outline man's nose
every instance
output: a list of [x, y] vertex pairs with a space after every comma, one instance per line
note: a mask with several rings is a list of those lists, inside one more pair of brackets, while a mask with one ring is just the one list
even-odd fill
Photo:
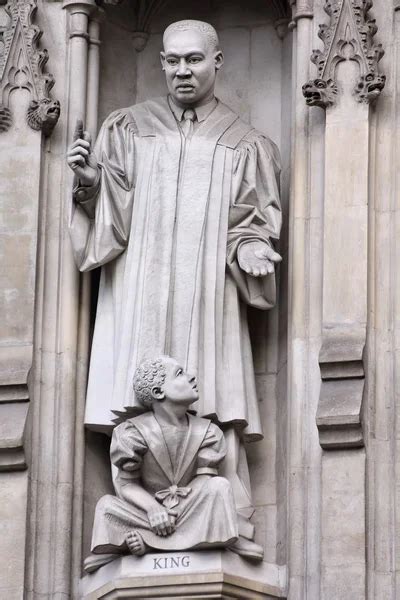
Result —
[[196, 378], [194, 374], [192, 374], [188, 373], [189, 381], [190, 383], [194, 383], [196, 380]]
[[179, 63], [177, 71], [177, 76], [183, 77], [191, 75], [191, 72], [189, 68], [188, 64], [184, 58], [182, 58], [179, 62]]

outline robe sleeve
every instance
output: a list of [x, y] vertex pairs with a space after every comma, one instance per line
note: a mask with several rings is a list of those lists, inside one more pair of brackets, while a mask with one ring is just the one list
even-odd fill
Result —
[[110, 456], [112, 464], [116, 466], [119, 470], [120, 477], [124, 479], [136, 479], [140, 477], [141, 472], [142, 459], [148, 448], [144, 438], [132, 422], [128, 420], [115, 427], [113, 432], [110, 450]]
[[273, 241], [279, 239], [281, 224], [281, 211], [279, 193], [280, 161], [279, 151], [273, 142], [259, 133], [251, 132], [239, 145], [235, 152], [232, 191], [229, 215], [229, 221], [227, 251], [227, 266], [245, 302], [260, 309], [269, 309], [275, 304], [276, 297], [275, 274], [269, 274], [263, 277], [256, 278], [245, 273], [239, 266], [237, 258], [238, 249], [244, 243], [257, 240], [263, 241], [273, 248]]
[[198, 452], [197, 461], [197, 466], [196, 475], [218, 475], [218, 467], [225, 457], [226, 453], [226, 445], [223, 433], [219, 427], [212, 423], [211, 422]]
[[134, 191], [135, 148], [134, 144], [135, 124], [129, 108], [112, 113], [106, 120], [100, 131], [94, 150], [100, 168], [99, 177], [95, 185], [91, 187], [80, 186], [79, 181], [75, 181], [70, 222], [70, 233], [76, 264], [81, 271], [87, 271], [111, 261], [125, 250], [128, 242], [131, 221]]

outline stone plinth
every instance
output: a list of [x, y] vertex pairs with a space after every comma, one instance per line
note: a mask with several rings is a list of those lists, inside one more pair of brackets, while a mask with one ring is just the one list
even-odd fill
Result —
[[142, 557], [124, 556], [103, 567], [93, 574], [85, 576], [82, 580], [80, 597], [87, 600], [127, 598], [150, 599], [162, 598], [177, 599], [196, 599], [204, 598], [215, 599], [266, 600], [278, 598], [286, 598], [286, 568], [268, 563], [254, 564], [246, 561], [229, 551], [199, 551], [193, 552], [154, 553]]

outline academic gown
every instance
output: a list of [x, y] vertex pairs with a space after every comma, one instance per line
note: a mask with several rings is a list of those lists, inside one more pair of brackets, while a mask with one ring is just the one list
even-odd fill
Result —
[[239, 268], [236, 251], [244, 241], [261, 240], [272, 246], [279, 236], [281, 221], [278, 184], [279, 172], [279, 152], [271, 141], [245, 123], [222, 102], [197, 127], [190, 141], [185, 139], [165, 97], [116, 111], [107, 118], [99, 134], [95, 149], [100, 168], [100, 180], [91, 188], [76, 187], [70, 225], [72, 244], [77, 265], [82, 272], [102, 265], [98, 303], [91, 357], [85, 421], [93, 429], [107, 430], [118, 412], [136, 414], [142, 411], [132, 389], [133, 372], [143, 358], [166, 354], [171, 355], [198, 377], [200, 392], [198, 414], [215, 418], [222, 424], [234, 424], [248, 441], [262, 437], [247, 320], [247, 304], [266, 310], [275, 304], [275, 276], [271, 274], [261, 278], [250, 277]]
[[[179, 550], [229, 545], [238, 538], [238, 524], [232, 491], [228, 480], [218, 476], [218, 467], [226, 453], [224, 438], [221, 430], [207, 419], [188, 415], [189, 425], [178, 460], [171, 460], [171, 447], [173, 443], [173, 434], [168, 435], [163, 431], [153, 413], [148, 413], [126, 421], [114, 429], [110, 451], [111, 461], [118, 470], [115, 485], [117, 496], [107, 495], [100, 499], [96, 507], [92, 539], [92, 552], [97, 554], [110, 553], [123, 553], [127, 551], [125, 540], [127, 533], [133, 530], [138, 531], [147, 545], [158, 550]], [[147, 513], [141, 508], [125, 501], [120, 489], [125, 485], [129, 486], [132, 481], [136, 482], [166, 507], [176, 510], [176, 531], [167, 537], [158, 536], [150, 529]], [[210, 475], [208, 480], [193, 481], [197, 475]]]

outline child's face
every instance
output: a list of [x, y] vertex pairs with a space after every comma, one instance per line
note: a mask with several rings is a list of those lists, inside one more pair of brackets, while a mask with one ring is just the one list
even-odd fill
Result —
[[199, 397], [196, 379], [194, 375], [188, 373], [180, 366], [178, 362], [173, 359], [166, 359], [164, 365], [165, 363], [166, 374], [165, 381], [162, 387], [166, 399], [178, 403], [186, 403], [190, 404], [196, 401]]

